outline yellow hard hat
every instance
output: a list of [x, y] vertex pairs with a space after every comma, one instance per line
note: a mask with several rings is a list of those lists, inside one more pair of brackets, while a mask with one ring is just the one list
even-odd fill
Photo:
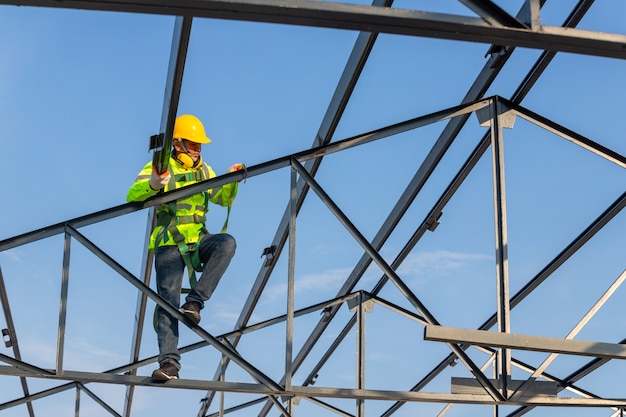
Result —
[[207, 137], [203, 124], [196, 116], [185, 114], [176, 118], [173, 134], [173, 138], [178, 139], [184, 139], [198, 143], [207, 143], [211, 142], [211, 139]]

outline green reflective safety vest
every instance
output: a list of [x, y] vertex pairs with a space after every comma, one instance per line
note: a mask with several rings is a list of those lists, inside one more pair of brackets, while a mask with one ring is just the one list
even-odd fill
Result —
[[[182, 253], [186, 245], [190, 246], [198, 242], [202, 235], [208, 233], [205, 227], [206, 215], [209, 209], [208, 201], [230, 209], [237, 194], [238, 188], [238, 182], [222, 185], [219, 189], [209, 189], [172, 202], [160, 205], [156, 210], [157, 225], [150, 235], [149, 250], [154, 250], [155, 247], [165, 245], [178, 245]], [[164, 191], [180, 188], [207, 179], [213, 178], [217, 175], [210, 166], [204, 163], [196, 169], [188, 169], [173, 158], [170, 158], [168, 170], [171, 176], [169, 183], [164, 187]], [[127, 201], [143, 201], [157, 193], [149, 184], [152, 171], [152, 162], [148, 162], [142, 169], [127, 194]], [[227, 225], [228, 217], [222, 231], [224, 232]]]

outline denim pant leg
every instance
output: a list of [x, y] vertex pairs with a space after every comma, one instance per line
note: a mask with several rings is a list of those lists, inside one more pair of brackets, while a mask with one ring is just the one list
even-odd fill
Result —
[[236, 249], [236, 241], [230, 234], [221, 234], [205, 235], [201, 241], [198, 249], [201, 261], [205, 264], [204, 269], [197, 283], [186, 297], [186, 301], [195, 301], [200, 303], [204, 308], [204, 302], [210, 298], [217, 286], [221, 278], [228, 267]]
[[[179, 308], [183, 275], [185, 266], [184, 262], [177, 246], [162, 246], [155, 249], [155, 263], [157, 290], [160, 296], [177, 308]], [[157, 308], [157, 330], [159, 350], [159, 363], [171, 362], [180, 369], [180, 355], [178, 349], [179, 330], [178, 325], [178, 321], [162, 308]]]

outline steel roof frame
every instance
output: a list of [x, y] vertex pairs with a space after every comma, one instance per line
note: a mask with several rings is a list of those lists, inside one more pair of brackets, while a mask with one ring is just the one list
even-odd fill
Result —
[[[418, 319], [432, 324], [437, 322], [403, 283], [394, 271], [427, 230], [433, 230], [444, 206], [474, 165], [491, 144], [501, 139], [497, 127], [482, 139], [450, 185], [394, 262], [388, 266], [377, 254], [472, 112], [490, 103], [512, 109], [519, 115], [624, 167], [626, 162], [623, 156], [523, 108], [518, 105], [557, 51], [626, 59], [626, 36], [568, 29], [575, 26], [594, 1], [579, 1], [562, 28], [539, 27], [539, 9], [543, 1], [527, 0], [517, 17], [509, 16], [490, 1], [461, 1], [480, 15], [480, 19], [377, 7], [391, 5], [391, 1], [375, 1], [373, 6], [356, 6], [322, 2], [253, 0], [135, 1], [56, 1], [40, 0], [10, 1], [0, 0], [0, 4], [106, 10], [243, 20], [362, 30], [311, 149], [249, 168], [247, 175], [252, 176], [289, 166], [301, 176], [298, 183], [292, 182], [292, 200], [284, 215], [273, 242], [279, 257], [308, 190], [311, 186], [364, 247], [365, 253], [338, 294], [337, 301], [323, 306], [326, 313], [292, 363], [291, 372], [299, 367], [342, 303], [353, 299], [352, 290], [371, 261], [377, 261], [385, 273], [370, 295], [373, 299], [391, 277], [423, 316]], [[379, 32], [487, 43], [493, 43], [490, 59], [459, 106], [334, 143], [330, 140]], [[205, 341], [180, 350], [186, 351], [212, 344], [228, 358], [246, 367], [261, 384], [246, 386], [219, 382], [220, 370], [216, 371], [215, 382], [173, 381], [172, 388], [209, 389], [199, 415], [206, 414], [215, 392], [229, 390], [261, 393], [266, 396], [256, 401], [269, 401], [260, 415], [266, 415], [274, 404], [284, 416], [290, 413], [278, 402], [277, 397], [305, 397], [340, 414], [350, 415], [312, 397], [354, 398], [357, 402], [366, 399], [394, 399], [398, 402], [382, 415], [392, 415], [405, 401], [430, 401], [456, 403], [517, 404], [522, 406], [518, 413], [538, 405], [572, 405], [626, 407], [625, 401], [599, 399], [588, 393], [589, 399], [517, 400], [502, 394], [462, 352], [470, 346], [450, 344], [453, 352], [426, 377], [407, 392], [394, 394], [360, 389], [352, 390], [284, 386], [284, 379], [278, 383], [265, 376], [237, 354], [235, 347], [248, 325], [254, 307], [273, 269], [276, 257], [261, 269], [232, 334], [214, 337], [200, 328], [195, 330]], [[313, 179], [324, 155], [448, 118], [446, 127], [372, 242], [367, 242]], [[175, 315], [180, 314], [148, 288], [151, 260], [148, 256], [143, 260], [144, 282], [131, 275], [78, 232], [77, 228], [156, 205], [202, 189], [243, 178], [241, 173], [231, 173], [184, 190], [160, 195], [141, 204], [126, 204], [1, 241], [1, 251], [60, 233], [66, 233], [63, 281], [66, 290], [69, 267], [69, 235], [96, 253], [140, 290], [137, 309], [144, 316], [146, 295]], [[58, 388], [30, 395], [24, 382], [24, 399], [0, 405], [0, 410], [22, 403], [29, 403], [29, 414], [34, 415], [29, 401], [70, 388], [77, 388], [77, 407], [79, 391], [84, 391], [113, 415], [118, 414], [84, 386], [83, 382], [104, 382], [124, 384], [128, 387], [124, 415], [131, 415], [132, 387], [146, 384], [145, 378], [133, 376], [137, 367], [156, 360], [152, 357], [138, 362], [138, 344], [141, 336], [136, 327], [131, 363], [102, 374], [62, 371], [62, 342], [55, 371], [44, 370], [20, 361], [16, 342], [14, 348], [15, 359], [1, 354], [0, 359], [14, 366], [0, 368], [0, 373], [26, 378], [34, 376], [75, 381]], [[515, 306], [626, 206], [626, 193], [621, 196], [516, 295], [499, 297], [503, 310], [489, 319], [480, 328], [488, 328], [500, 321], [505, 332], [508, 309]], [[423, 386], [458, 357], [462, 358], [488, 392], [482, 399], [417, 393]], [[497, 97], [481, 98], [516, 46], [545, 50], [510, 101]], [[605, 363], [608, 359], [598, 358], [559, 382], [573, 389], [576, 380]], [[178, 102], [175, 94], [164, 99], [162, 130], [166, 132], [175, 112], [169, 104]], [[2, 284], [0, 294], [6, 317], [10, 317], [9, 301]], [[513, 365], [537, 371], [507, 356], [500, 369]], [[346, 328], [362, 324], [364, 317], [359, 309]], [[12, 323], [8, 318], [9, 342], [17, 340]], [[495, 198], [506, 212], [504, 199], [496, 193]], [[500, 111], [490, 120], [496, 126]], [[290, 311], [284, 319], [301, 313]], [[506, 285], [506, 273], [503, 269], [502, 284]], [[61, 341], [64, 330], [60, 324], [59, 335]], [[558, 380], [543, 372], [545, 379]], [[313, 371], [305, 385], [313, 382]], [[506, 261], [506, 254], [501, 254], [500, 261]], [[180, 81], [172, 78], [175, 88]], [[357, 416], [364, 411], [357, 407]], [[177, 52], [173, 43], [172, 56]], [[391, 306], [383, 299], [377, 301]]]

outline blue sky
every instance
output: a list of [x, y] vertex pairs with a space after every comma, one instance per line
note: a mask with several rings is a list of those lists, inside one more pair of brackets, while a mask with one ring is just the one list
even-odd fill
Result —
[[[5, 151], [0, 173], [4, 179], [0, 240], [124, 203], [126, 191], [149, 158], [148, 138], [159, 129], [174, 17], [0, 6], [0, 141]], [[357, 36], [357, 32], [206, 19], [194, 19], [178, 112], [198, 115], [213, 142], [203, 148], [203, 158], [220, 174], [237, 161], [251, 166], [310, 147]], [[505, 132], [506, 171], [511, 293], [517, 292], [626, 189], [625, 170], [517, 117], [514, 128]], [[496, 310], [491, 165], [488, 152], [444, 211], [440, 226], [421, 241], [397, 272], [444, 326], [476, 328]], [[459, 104], [484, 63], [488, 45], [387, 35], [380, 35], [333, 139], [337, 140]], [[445, 125], [439, 123], [326, 157], [316, 179], [365, 236], [373, 238]], [[65, 362], [66, 369], [99, 372], [128, 362], [137, 290], [73, 241]], [[626, 153], [622, 118], [626, 107], [625, 61], [559, 53], [522, 105], [621, 154]], [[626, 217], [622, 213], [512, 313], [512, 332], [563, 338], [624, 268]], [[289, 198], [289, 171], [285, 169], [246, 180], [232, 212], [229, 231], [239, 241], [235, 259], [203, 314], [203, 327], [214, 335], [231, 331], [264, 259], [259, 255], [271, 242]], [[58, 236], [0, 253], [0, 259], [23, 359], [45, 368], [55, 367], [63, 237]], [[296, 309], [334, 297], [364, 251], [311, 192], [297, 220]], [[367, 388], [407, 390], [450, 351], [444, 345], [422, 341], [422, 326], [378, 307], [367, 318]], [[473, 116], [381, 252], [389, 263], [393, 260], [485, 131]], [[147, 211], [141, 211], [80, 230], [137, 276], [144, 247]], [[203, 392], [137, 388], [132, 416], [139, 417], [164, 413], [196, 415]], [[283, 375], [284, 325], [251, 334], [239, 347], [243, 356], [277, 380]], [[626, 333], [621, 289], [582, 332], [579, 339], [618, 343]], [[285, 313], [288, 257], [282, 256], [252, 319], [252, 323]], [[317, 386], [354, 387], [354, 336], [348, 338], [319, 377]], [[622, 34], [626, 5], [619, 0], [596, 2], [578, 27]], [[539, 51], [518, 49], [487, 94], [509, 98], [538, 55]], [[613, 360], [611, 367], [582, 380], [581, 386], [605, 397], [626, 397], [621, 383], [625, 364]], [[212, 349], [184, 356], [182, 373], [185, 378], [212, 378], [220, 356]], [[34, 402], [35, 412], [69, 416], [75, 407], [72, 390]], [[457, 2], [403, 2], [395, 6], [435, 12], [473, 14]], [[542, 24], [559, 26], [576, 2], [552, 0], [542, 11]], [[330, 328], [307, 364], [313, 365], [351, 315], [343, 308], [335, 325]], [[121, 414], [123, 387], [88, 385]], [[0, 376], [0, 404], [22, 396], [18, 379]], [[586, 361], [582, 357], [560, 357], [547, 371], [563, 377]], [[460, 366], [451, 368], [425, 391], [449, 392], [450, 376], [469, 376]], [[404, 416], [441, 411], [441, 404], [409, 404], [395, 415]], [[296, 322], [295, 337], [298, 345], [320, 318], [316, 313]], [[148, 324], [142, 343], [142, 358], [156, 354], [156, 339]], [[370, 290], [382, 274], [373, 264], [356, 289]], [[103, 416], [103, 410], [83, 394], [80, 416]], [[388, 283], [380, 296], [411, 309], [409, 303]], [[217, 232], [225, 219], [225, 209], [212, 208], [208, 228]], [[321, 410], [304, 399], [296, 410], [298, 416], [319, 416]], [[28, 379], [31, 394], [59, 384], [51, 381]], [[231, 365], [226, 377], [250, 383], [250, 376]], [[523, 360], [539, 364], [545, 354], [515, 352]], [[368, 415], [377, 415], [390, 404], [367, 402]], [[0, 415], [27, 416], [26, 406], [0, 411]], [[181, 346], [199, 340], [193, 332], [182, 330]], [[513, 15], [523, 2], [497, 2]], [[598, 415], [595, 409], [567, 410], [568, 415]], [[352, 402], [328, 400], [354, 413]], [[234, 405], [243, 397], [230, 393], [225, 400]], [[554, 410], [537, 409], [530, 415], [547, 415]], [[148, 376], [153, 366], [139, 370]]]

